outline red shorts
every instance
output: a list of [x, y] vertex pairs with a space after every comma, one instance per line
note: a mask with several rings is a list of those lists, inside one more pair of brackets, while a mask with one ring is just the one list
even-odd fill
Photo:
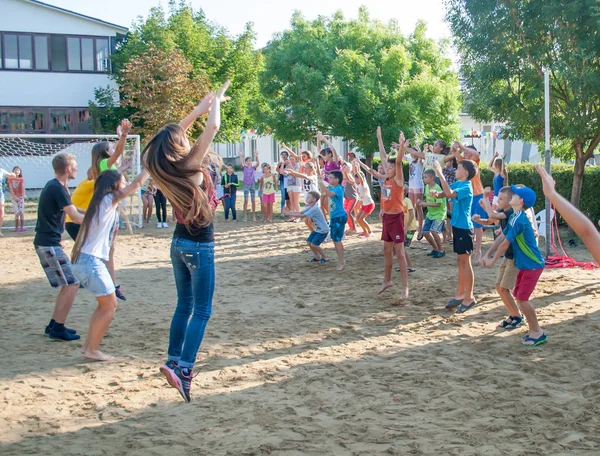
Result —
[[373, 211], [375, 207], [375, 205], [376, 204], [372, 203], [368, 205], [362, 205], [361, 210], [363, 212], [367, 215], [371, 214]]
[[534, 290], [541, 275], [543, 271], [543, 268], [532, 270], [522, 270], [519, 272], [513, 294], [516, 300], [522, 302], [529, 301], [530, 297]]
[[381, 239], [385, 242], [391, 242], [395, 244], [400, 244], [404, 243], [405, 239], [404, 226], [404, 213], [392, 214], [383, 213], [382, 221], [383, 227]]
[[352, 209], [356, 203], [356, 200], [348, 199], [344, 199], [343, 201], [343, 205], [346, 212], [347, 213], [349, 213]]

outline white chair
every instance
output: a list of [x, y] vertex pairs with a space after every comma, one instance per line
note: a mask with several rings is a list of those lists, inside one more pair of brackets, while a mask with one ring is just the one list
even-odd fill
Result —
[[[535, 214], [535, 221], [539, 237], [546, 238], [546, 211], [545, 209]], [[552, 223], [555, 214], [554, 209], [550, 209], [550, 223]]]

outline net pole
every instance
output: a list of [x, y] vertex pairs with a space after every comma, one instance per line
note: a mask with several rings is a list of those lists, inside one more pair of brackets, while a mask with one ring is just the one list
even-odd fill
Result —
[[[135, 144], [136, 166], [136, 174], [138, 175], [142, 172], [141, 161], [140, 135], [135, 135]], [[138, 206], [138, 223], [140, 228], [144, 227], [143, 226], [143, 206], [141, 196], [141, 188], [139, 188], [137, 192]]]
[[[550, 138], [550, 89], [549, 78], [550, 72], [546, 67], [544, 70], [544, 86], [545, 108], [545, 168], [549, 175], [551, 173], [551, 161]], [[546, 227], [546, 257], [550, 257], [550, 253], [551, 226], [552, 222], [551, 213], [551, 205], [550, 201], [546, 196], [545, 201]]]

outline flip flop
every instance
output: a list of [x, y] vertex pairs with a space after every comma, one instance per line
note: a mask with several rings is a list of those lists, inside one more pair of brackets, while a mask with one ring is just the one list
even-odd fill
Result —
[[[522, 345], [527, 346], [537, 346], [547, 342], [548, 341], [548, 337], [546, 333], [543, 333], [539, 338], [535, 339], [530, 337], [529, 335], [525, 336], [522, 342]], [[531, 344], [527, 344], [524, 342], [534, 342]]]
[[452, 300], [448, 302], [445, 306], [446, 309], [451, 309], [461, 304], [462, 302], [462, 300], [458, 299], [452, 299]]
[[461, 314], [464, 313], [469, 310], [476, 305], [476, 302], [474, 300], [473, 302], [467, 305], [465, 305], [461, 303], [456, 312], [457, 313]]

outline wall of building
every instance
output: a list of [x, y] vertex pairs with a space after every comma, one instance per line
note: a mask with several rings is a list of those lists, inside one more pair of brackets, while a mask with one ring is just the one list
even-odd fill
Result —
[[95, 74], [61, 73], [25, 71], [0, 71], [0, 96], [0, 106], [31, 107], [87, 107], [90, 100], [94, 100], [94, 88], [103, 87], [109, 86], [117, 88], [116, 84], [105, 74], [99, 73]]
[[116, 28], [71, 14], [55, 10], [24, 0], [1, 0], [0, 11], [0, 30], [5, 31], [85, 35], [114, 36], [118, 31]]

